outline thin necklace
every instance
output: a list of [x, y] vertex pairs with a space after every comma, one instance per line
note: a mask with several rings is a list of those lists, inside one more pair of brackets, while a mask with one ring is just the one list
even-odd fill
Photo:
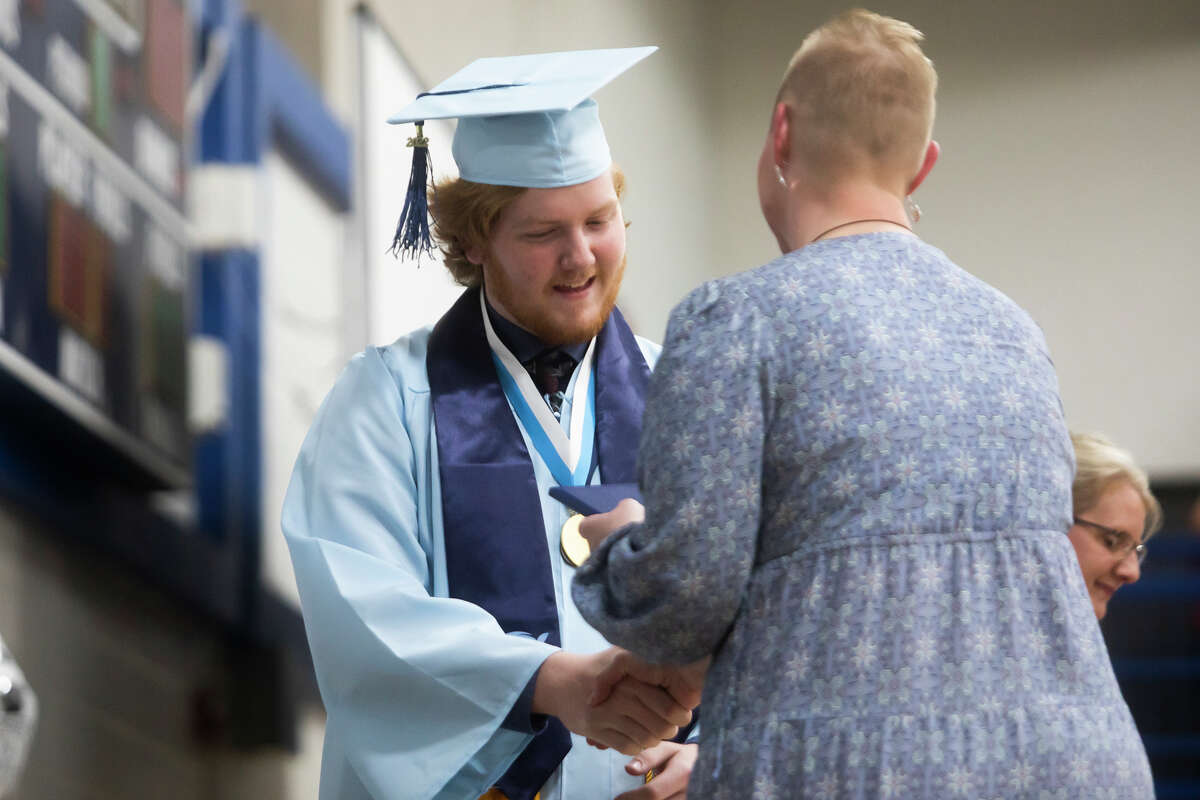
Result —
[[912, 229], [908, 226], [893, 220], [878, 218], [872, 218], [870, 219], [861, 219], [849, 221], [836, 225], [824, 231], [813, 239], [810, 243], [818, 241], [830, 233], [845, 227], [861, 223], [877, 222], [890, 224], [898, 226], [912, 232]]

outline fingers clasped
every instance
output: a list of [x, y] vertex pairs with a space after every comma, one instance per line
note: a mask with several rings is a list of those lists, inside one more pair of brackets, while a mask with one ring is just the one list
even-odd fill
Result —
[[678, 734], [679, 729], [691, 721], [691, 711], [678, 704], [664, 689], [627, 676], [615, 686], [607, 699], [593, 709], [594, 732], [588, 737], [598, 744], [612, 747], [627, 755], [634, 755]]

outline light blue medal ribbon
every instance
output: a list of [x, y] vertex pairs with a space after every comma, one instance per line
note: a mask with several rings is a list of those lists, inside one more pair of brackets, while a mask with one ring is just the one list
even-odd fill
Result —
[[[580, 453], [573, 471], [561, 456], [511, 375], [497, 355], [493, 352], [493, 357], [504, 393], [535, 448], [558, 484], [564, 486], [578, 486], [587, 484], [593, 457], [595, 430], [595, 381], [589, 379], [580, 442]], [[573, 404], [572, 415], [579, 413]]]
[[484, 296], [480, 292], [480, 308], [484, 329], [504, 395], [530, 439], [531, 443], [559, 485], [566, 486], [586, 485], [589, 479], [594, 449], [595, 429], [595, 382], [592, 370], [596, 341], [592, 341], [576, 369], [572, 384], [570, 432], [569, 437], [560, 420], [556, 419], [526, 370], [496, 334], [488, 316]]

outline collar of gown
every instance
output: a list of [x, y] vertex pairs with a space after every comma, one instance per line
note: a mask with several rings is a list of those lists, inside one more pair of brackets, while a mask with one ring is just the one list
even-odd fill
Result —
[[490, 321], [498, 337], [518, 361], [525, 364], [547, 350], [559, 349], [571, 356], [577, 365], [582, 359], [586, 352], [589, 342], [560, 346], [556, 348], [543, 342], [538, 336], [502, 316], [487, 299], [485, 293], [485, 304]]

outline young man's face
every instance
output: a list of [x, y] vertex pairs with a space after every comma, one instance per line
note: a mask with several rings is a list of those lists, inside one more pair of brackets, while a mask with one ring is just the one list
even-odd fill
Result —
[[500, 214], [486, 251], [474, 250], [468, 253], [469, 260], [482, 266], [487, 298], [499, 313], [551, 345], [583, 342], [597, 334], [614, 306], [625, 266], [625, 225], [611, 174], [607, 172], [589, 182], [561, 188], [527, 189]]

